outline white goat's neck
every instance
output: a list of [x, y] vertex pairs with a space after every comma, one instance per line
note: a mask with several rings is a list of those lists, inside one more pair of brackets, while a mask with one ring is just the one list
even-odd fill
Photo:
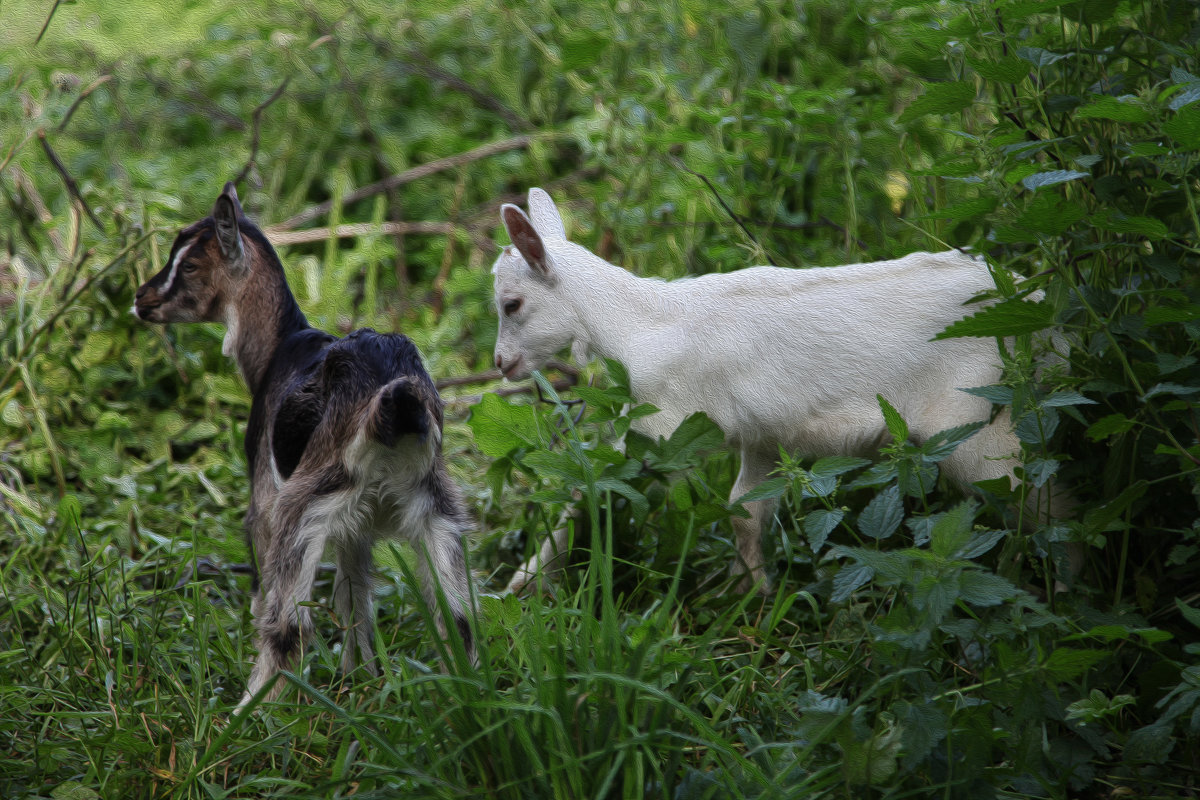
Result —
[[575, 342], [577, 348], [583, 348], [590, 357], [610, 358], [631, 367], [645, 361], [646, 355], [639, 347], [639, 337], [632, 332], [640, 330], [659, 330], [671, 326], [676, 320], [679, 309], [672, 310], [667, 301], [664, 281], [657, 279], [641, 278], [590, 253], [581, 253], [579, 247], [572, 255], [572, 266], [559, 272], [565, 302], [569, 304], [578, 323]]

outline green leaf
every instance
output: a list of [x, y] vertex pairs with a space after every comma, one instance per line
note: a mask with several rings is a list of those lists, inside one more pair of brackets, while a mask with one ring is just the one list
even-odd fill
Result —
[[945, 459], [962, 443], [986, 426], [986, 420], [959, 426], [939, 432], [928, 438], [920, 447], [921, 454], [929, 461], [936, 463]]
[[563, 70], [577, 70], [593, 66], [600, 58], [611, 42], [607, 37], [596, 31], [575, 29], [566, 34], [560, 41], [560, 49], [562, 61], [561, 66]]
[[1198, 628], [1200, 628], [1200, 610], [1192, 607], [1186, 604], [1181, 600], [1176, 597], [1175, 603], [1180, 612], [1187, 621]]
[[854, 470], [871, 463], [870, 459], [845, 456], [834, 456], [820, 459], [812, 466], [810, 471], [813, 476], [837, 476]]
[[844, 565], [834, 577], [833, 582], [833, 591], [829, 600], [835, 603], [842, 602], [849, 598], [853, 592], [871, 580], [875, 571], [870, 567], [859, 564], [854, 565]]
[[1053, 309], [1048, 303], [1028, 301], [1020, 299], [1011, 299], [988, 307], [977, 313], [952, 324], [935, 336], [934, 340], [962, 337], [1003, 337], [1016, 336], [1040, 331], [1053, 325]]
[[485, 394], [479, 403], [471, 408], [471, 413], [468, 423], [474, 434], [475, 441], [481, 452], [492, 458], [502, 457], [516, 449], [536, 446], [540, 443], [534, 408], [530, 406], [513, 404], [495, 394]]
[[957, 221], [977, 218], [990, 212], [999, 204], [999, 200], [996, 196], [986, 195], [958, 203], [926, 215], [921, 218], [934, 220], [943, 219]]
[[893, 437], [898, 442], [906, 442], [909, 436], [909, 429], [907, 424], [897, 410], [881, 395], [877, 395], [877, 400], [880, 406], [885, 422], [887, 428]]
[[1017, 83], [1023, 80], [1029, 73], [1029, 63], [1025, 60], [1013, 55], [1009, 55], [994, 59], [967, 59], [967, 63], [982, 77], [986, 79], [1006, 83]]
[[1077, 678], [1096, 664], [1110, 657], [1110, 652], [1102, 650], [1083, 650], [1063, 647], [1059, 647], [1053, 651], [1042, 667], [1059, 681], [1069, 681]]
[[789, 478], [779, 476], [767, 480], [752, 489], [734, 501], [739, 504], [753, 501], [778, 498], [786, 494], [791, 484]]
[[1090, 404], [1096, 404], [1095, 400], [1090, 399], [1078, 392], [1070, 390], [1061, 390], [1053, 393], [1047, 397], [1040, 401], [1039, 405], [1044, 408], [1051, 408]]
[[1120, 234], [1136, 235], [1155, 240], [1164, 238], [1169, 235], [1169, 229], [1161, 220], [1149, 217], [1127, 215], [1111, 209], [1105, 213], [1094, 215], [1091, 220], [1093, 224], [1104, 230]]
[[1089, 173], [1072, 170], [1054, 170], [1045, 172], [1035, 173], [1020, 180], [1027, 190], [1033, 191], [1090, 176]]
[[721, 448], [724, 443], [724, 434], [703, 412], [696, 412], [685, 419], [671, 435], [660, 446], [649, 453], [648, 461], [651, 467], [665, 472], [683, 469], [692, 465], [701, 453]]
[[1185, 148], [1189, 150], [1200, 149], [1200, 104], [1193, 103], [1182, 107], [1174, 116], [1163, 125], [1163, 130]]
[[945, 513], [937, 516], [930, 533], [930, 548], [933, 553], [943, 559], [949, 559], [956, 556], [959, 552], [971, 539], [971, 527], [974, 521], [975, 505], [969, 501], [961, 503]]
[[1013, 391], [1011, 387], [1000, 385], [993, 385], [991, 386], [981, 387], [959, 388], [962, 392], [983, 398], [996, 405], [1011, 405], [1013, 401]]
[[1120, 413], [1115, 413], [1102, 418], [1088, 427], [1086, 435], [1094, 441], [1101, 441], [1115, 434], [1123, 433], [1133, 428], [1136, 422]]
[[1149, 110], [1139, 104], [1136, 98], [1120, 98], [1104, 95], [1085, 106], [1076, 109], [1075, 114], [1076, 118], [1096, 118], [1128, 123], [1144, 123], [1149, 121], [1152, 115]]
[[[1087, 216], [1087, 212], [1082, 204], [1054, 193], [1040, 193], [1035, 195], [1018, 217], [1014, 220], [1013, 225], [1022, 230], [1054, 236], [1062, 234], [1072, 226]], [[1050, 173], [1041, 173], [1024, 180], [1028, 181]]]
[[900, 115], [897, 122], [903, 124], [929, 114], [937, 114], [942, 115], [957, 112], [973, 103], [976, 95], [976, 87], [973, 81], [958, 81], [954, 82], [927, 84], [925, 93], [910, 104]]
[[974, 606], [987, 607], [999, 605], [1021, 594], [1021, 590], [999, 575], [977, 569], [967, 569], [960, 575], [959, 598]]
[[876, 495], [859, 514], [858, 525], [860, 532], [864, 535], [877, 540], [886, 539], [895, 533], [903, 519], [903, 505], [898, 486], [891, 486]]
[[816, 555], [824, 546], [830, 533], [839, 525], [845, 515], [841, 509], [817, 509], [807, 513], [804, 520], [804, 529], [811, 551]]
[[1169, 723], [1155, 722], [1155, 723], [1136, 729], [1127, 738], [1123, 754], [1123, 760], [1128, 763], [1142, 763], [1165, 764], [1175, 744], [1172, 734], [1172, 727]]
[[1080, 524], [1084, 540], [1105, 531], [1111, 523], [1124, 513], [1127, 508], [1145, 493], [1149, 485], [1146, 480], [1139, 480], [1129, 486], [1110, 502], [1101, 506], [1093, 508], [1086, 512]]
[[1200, 386], [1187, 386], [1171, 382], [1162, 382], [1154, 386], [1145, 393], [1140, 399], [1143, 402], [1162, 394], [1166, 394], [1180, 396], [1189, 396], [1200, 391]]
[[[1019, 47], [1016, 52], [1018, 56], [1039, 69], [1051, 65], [1060, 61], [1074, 56], [1076, 53], [1056, 53], [1037, 47]], [[1058, 5], [1062, 3], [1056, 1], [1052, 5]]]

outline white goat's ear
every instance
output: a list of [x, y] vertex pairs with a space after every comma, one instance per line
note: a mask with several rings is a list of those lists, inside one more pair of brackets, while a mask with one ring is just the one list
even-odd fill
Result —
[[212, 211], [218, 243], [222, 255], [232, 266], [242, 266], [244, 254], [238, 220], [242, 213], [240, 203], [233, 182], [227, 182], [216, 202]]
[[546, 249], [542, 238], [530, 220], [520, 208], [511, 204], [504, 204], [501, 209], [502, 221], [514, 245], [537, 277], [544, 281], [553, 278]]
[[552, 238], [566, 239], [565, 227], [561, 216], [554, 202], [548, 193], [538, 187], [534, 187], [529, 190], [528, 197], [528, 204], [533, 225], [543, 237]]

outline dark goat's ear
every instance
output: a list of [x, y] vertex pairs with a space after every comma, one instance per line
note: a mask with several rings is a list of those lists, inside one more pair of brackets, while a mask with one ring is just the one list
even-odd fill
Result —
[[550, 281], [554, 278], [543, 240], [525, 213], [515, 205], [505, 203], [501, 209], [502, 221], [513, 243], [536, 276], [545, 281]]
[[241, 266], [244, 255], [239, 226], [239, 218], [243, 215], [233, 182], [227, 182], [212, 211], [218, 242], [222, 256], [232, 265]]

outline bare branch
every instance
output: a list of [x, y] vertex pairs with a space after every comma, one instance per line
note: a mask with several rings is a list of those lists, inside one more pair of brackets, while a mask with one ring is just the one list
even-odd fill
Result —
[[95, 80], [85, 88], [71, 105], [57, 128], [57, 132], [63, 132], [75, 112], [80, 105], [95, 89], [112, 80], [113, 76], [108, 74], [100, 77]]
[[725, 211], [738, 225], [749, 238], [765, 255], [770, 265], [778, 266], [756, 237], [724, 200], [708, 177], [690, 168], [678, 157], [670, 155], [670, 160], [679, 168], [701, 179], [709, 189]]
[[354, 223], [295, 231], [282, 230], [278, 227], [271, 227], [264, 229], [264, 233], [272, 245], [284, 246], [323, 241], [333, 238], [348, 238], [378, 234], [387, 235], [410, 234], [451, 235], [462, 228], [448, 222], [383, 222], [378, 224], [374, 223]]
[[39, 44], [47, 30], [62, 0], [55, 0], [54, 4], [51, 9], [35, 41], [34, 45]]
[[282, 96], [292, 77], [288, 75], [270, 97], [256, 107], [252, 113], [252, 130], [250, 154], [243, 168], [233, 180], [234, 184], [241, 184], [255, 163], [260, 142], [261, 118], [264, 111], [272, 104]]
[[[534, 138], [529, 135], [522, 135], [486, 144], [468, 151], [419, 165], [349, 193], [341, 199], [345, 205], [448, 169], [454, 168], [504, 152], [527, 147]], [[327, 201], [310, 208], [274, 226], [278, 230], [292, 229], [327, 213], [332, 209], [333, 201]]]
[[44, 129], [38, 129], [37, 135], [47, 156], [62, 178], [70, 194], [82, 207], [91, 221], [102, 235], [105, 231], [103, 226], [82, 196], [77, 184], [55, 152], [47, 140]]

